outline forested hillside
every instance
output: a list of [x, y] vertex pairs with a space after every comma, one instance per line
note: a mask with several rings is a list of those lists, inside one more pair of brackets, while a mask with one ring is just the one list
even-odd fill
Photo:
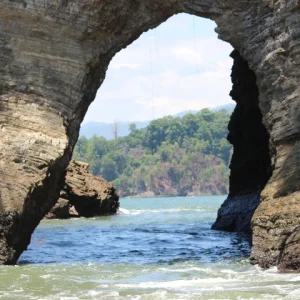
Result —
[[130, 134], [125, 137], [120, 137], [114, 140], [107, 140], [103, 137], [94, 136], [90, 139], [80, 137], [75, 149], [74, 158], [78, 160], [88, 162], [90, 166], [90, 170], [94, 175], [98, 175], [113, 183], [117, 188], [121, 196], [145, 195], [150, 196], [165, 195], [176, 196], [214, 194], [226, 194], [228, 187], [228, 166], [232, 149], [226, 138], [228, 133], [227, 128], [230, 116], [226, 111], [219, 111], [215, 112], [205, 109], [196, 114], [188, 114], [181, 118], [168, 116], [151, 122], [146, 128], [138, 129], [134, 123], [130, 125]]

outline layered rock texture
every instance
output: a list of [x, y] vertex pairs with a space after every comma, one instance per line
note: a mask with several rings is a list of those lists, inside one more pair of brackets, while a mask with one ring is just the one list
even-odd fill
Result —
[[103, 179], [95, 176], [88, 172], [88, 164], [76, 161], [72, 161], [67, 169], [66, 179], [64, 187], [60, 194], [59, 200], [45, 217], [48, 219], [56, 219], [54, 218], [64, 219], [74, 217], [91, 217], [107, 215], [116, 213], [119, 206], [119, 197], [114, 187], [109, 183]]
[[[78, 136], [80, 124], [102, 81], [111, 58], [119, 51], [138, 38], [141, 33], [157, 26], [176, 13], [185, 12], [216, 21], [219, 37], [233, 46], [256, 76], [256, 86], [247, 99], [241, 102], [254, 101], [254, 94], [259, 95], [258, 102], [265, 128], [263, 135], [269, 137], [270, 157], [273, 174], [264, 188], [262, 179], [271, 173], [264, 168], [270, 163], [261, 158], [257, 147], [252, 144], [250, 153], [241, 148], [257, 141], [262, 147], [262, 135], [257, 122], [257, 109], [244, 103], [235, 114], [245, 116], [250, 125], [242, 124], [239, 132], [233, 126], [230, 130], [236, 151], [232, 164], [231, 191], [232, 196], [256, 194], [263, 188], [259, 205], [252, 219], [253, 239], [252, 260], [264, 267], [278, 265], [283, 270], [294, 271], [299, 269], [298, 229], [300, 221], [300, 146], [300, 89], [298, 69], [300, 62], [300, 4], [298, 0], [223, 1], [219, 0], [124, 0], [117, 1], [98, 0], [1, 0], [0, 5], [0, 128], [1, 132], [0, 147], [0, 263], [13, 265], [28, 245], [33, 231], [40, 221], [56, 203], [64, 183], [65, 172]], [[255, 167], [266, 171], [256, 180], [252, 174]], [[251, 185], [246, 184], [246, 176], [248, 166]], [[253, 125], [258, 138], [248, 129]], [[236, 87], [244, 79], [237, 76]], [[250, 135], [249, 142], [238, 141]], [[254, 167], [251, 153], [256, 157]], [[257, 159], [264, 163], [262, 167], [257, 163]], [[254, 79], [250, 76], [248, 80], [253, 83]], [[238, 167], [239, 161], [244, 167]]]

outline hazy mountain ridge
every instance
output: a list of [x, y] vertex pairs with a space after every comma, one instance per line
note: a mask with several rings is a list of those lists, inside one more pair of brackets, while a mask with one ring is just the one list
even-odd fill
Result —
[[[89, 122], [82, 125], [80, 132], [80, 136], [85, 136], [86, 138], [90, 138], [95, 135], [98, 136], [102, 136], [109, 140], [113, 139], [114, 135], [113, 133], [113, 129], [116, 125], [114, 123], [96, 122]], [[118, 136], [123, 137], [129, 135], [130, 131], [129, 130], [129, 125], [133, 123], [136, 124], [137, 129], [141, 129], [146, 127], [150, 124], [151, 120], [146, 121], [126, 122], [118, 122]], [[228, 103], [228, 104], [209, 109], [213, 111], [226, 110], [230, 114], [232, 113], [235, 107], [235, 103]], [[187, 110], [174, 115], [174, 117], [183, 117], [188, 114], [195, 114], [199, 112], [194, 110]]]

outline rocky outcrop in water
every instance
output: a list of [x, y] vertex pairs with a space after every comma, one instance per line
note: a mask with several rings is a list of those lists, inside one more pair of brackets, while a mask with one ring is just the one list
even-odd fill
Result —
[[94, 176], [88, 172], [88, 164], [76, 161], [72, 161], [67, 170], [65, 186], [61, 192], [59, 200], [45, 217], [47, 219], [59, 218], [63, 219], [73, 217], [93, 217], [116, 213], [119, 206], [119, 198], [114, 187], [106, 181], [104, 179]]
[[215, 222], [212, 226], [212, 229], [216, 230], [220, 230], [232, 232], [237, 232], [242, 233], [251, 234], [251, 220], [254, 213], [260, 202], [260, 194], [258, 191], [257, 193], [249, 194], [234, 196], [228, 196], [227, 198], [220, 208], [218, 212], [217, 220]]
[[[131, 0], [117, 1], [99, 0], [91, 1], [71, 0], [24, 0], [20, 1], [2, 0], [0, 4], [0, 153], [0, 264], [14, 264], [30, 242], [32, 232], [56, 202], [64, 185], [65, 171], [70, 161], [81, 123], [87, 110], [104, 78], [109, 63], [115, 54], [138, 38], [142, 33], [157, 26], [173, 15], [182, 12], [212, 19], [216, 22], [219, 37], [233, 46], [255, 74], [263, 123], [270, 140], [270, 155], [273, 174], [261, 193], [261, 201], [252, 219], [253, 241], [252, 260], [265, 268], [283, 263], [292, 271], [299, 270], [299, 257], [292, 243], [286, 244], [286, 237], [290, 236], [300, 224], [300, 163], [300, 137], [300, 97], [298, 69], [300, 62], [300, 5], [298, 0], [227, 1], [213, 0]], [[250, 192], [243, 176], [249, 172], [246, 167], [241, 169], [243, 174], [241, 179], [233, 174], [231, 178], [231, 191], [237, 195], [250, 194], [257, 182], [260, 189], [265, 175], [256, 181], [252, 176]], [[252, 154], [262, 161], [252, 144], [253, 152], [239, 150], [237, 141], [238, 160], [251, 169], [253, 161]], [[244, 115], [249, 123], [241, 127], [237, 140], [247, 137], [252, 124], [252, 108]], [[240, 168], [232, 162], [232, 172]], [[251, 94], [257, 93], [255, 87]]]

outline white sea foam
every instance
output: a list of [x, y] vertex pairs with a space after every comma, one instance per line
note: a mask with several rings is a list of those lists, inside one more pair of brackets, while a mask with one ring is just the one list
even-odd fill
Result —
[[131, 215], [135, 215], [147, 213], [169, 213], [188, 212], [203, 212], [207, 210], [203, 208], [195, 208], [177, 207], [179, 208], [161, 209], [144, 209], [146, 210], [140, 209], [131, 209], [119, 208], [118, 213], [120, 214]]
[[177, 268], [175, 269], [161, 268], [157, 269], [160, 271], [164, 271], [170, 273], [183, 273], [196, 271], [196, 272], [209, 274], [213, 273], [217, 272], [216, 271], [210, 268], [206, 268], [192, 267], [184, 267], [180, 269]]
[[48, 279], [52, 277], [52, 275], [50, 274], [47, 274], [39, 276], [44, 279]]
[[119, 208], [118, 210], [118, 214], [130, 214], [132, 213], [128, 210], [124, 208]]
[[[152, 281], [140, 283], [132, 284], [116, 284], [117, 287], [123, 288], [146, 289], [169, 289], [180, 290], [187, 287], [192, 287], [198, 290], [210, 290], [214, 291], [215, 290], [220, 290], [224, 288], [221, 285], [215, 286], [215, 284], [226, 283], [228, 282], [228, 280], [224, 278], [218, 278], [196, 279], [186, 280], [164, 281], [156, 282], [152, 282]], [[207, 287], [204, 286], [207, 285]]]

